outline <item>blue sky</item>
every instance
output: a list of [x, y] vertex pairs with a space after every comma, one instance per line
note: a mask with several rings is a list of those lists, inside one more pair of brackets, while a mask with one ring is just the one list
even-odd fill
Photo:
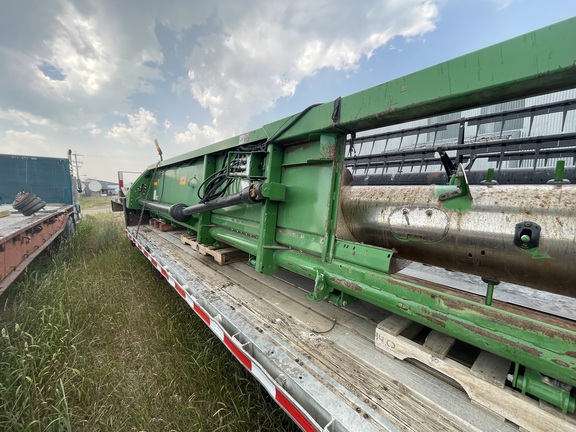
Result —
[[140, 171], [157, 160], [153, 142], [157, 137], [167, 158], [252, 129], [297, 112], [311, 104], [329, 101], [576, 15], [576, 2], [569, 0], [378, 0], [325, 0], [284, 2], [217, 0], [208, 2], [137, 0], [84, 0], [41, 2], [33, 0], [3, 1], [0, 17], [0, 153], [7, 153], [64, 157], [69, 149], [80, 155], [82, 176], [114, 181], [117, 170]]

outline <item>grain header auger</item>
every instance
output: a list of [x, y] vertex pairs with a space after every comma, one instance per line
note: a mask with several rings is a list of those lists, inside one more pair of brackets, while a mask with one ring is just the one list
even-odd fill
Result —
[[[282, 268], [315, 280], [310, 300], [328, 300], [340, 306], [361, 299], [514, 362], [510, 378], [514, 387], [560, 407], [565, 412], [575, 412], [573, 387], [576, 383], [576, 322], [567, 319], [493, 299], [501, 281], [520, 285], [519, 290], [533, 289], [576, 298], [576, 251], [575, 120], [576, 101], [564, 96], [534, 97], [576, 87], [576, 19], [571, 19], [331, 102], [312, 106], [297, 114], [244, 134], [152, 165], [132, 184], [126, 199], [126, 225], [137, 226], [154, 217], [186, 230], [202, 244], [226, 244], [247, 252], [255, 271], [270, 275]], [[401, 270], [412, 261], [453, 271], [454, 279], [445, 285], [412, 277]], [[481, 295], [458, 290], [459, 271], [484, 281], [485, 292]], [[561, 116], [560, 132], [544, 134], [537, 121], [547, 115]], [[489, 105], [506, 103], [496, 110]]]

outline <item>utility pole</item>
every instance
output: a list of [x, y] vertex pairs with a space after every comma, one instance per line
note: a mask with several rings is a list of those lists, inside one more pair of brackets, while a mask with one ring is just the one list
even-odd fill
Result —
[[79, 166], [83, 165], [82, 164], [82, 161], [78, 162], [78, 156], [82, 156], [84, 155], [79, 155], [76, 153], [73, 154], [74, 158], [74, 162], [76, 170], [77, 186], [78, 191], [80, 194], [83, 190], [82, 184], [80, 179], [79, 170]]

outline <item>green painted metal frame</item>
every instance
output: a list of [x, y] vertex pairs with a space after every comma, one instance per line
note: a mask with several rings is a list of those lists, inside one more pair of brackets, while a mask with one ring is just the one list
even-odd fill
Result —
[[[485, 299], [472, 296], [459, 296], [434, 286], [419, 284], [389, 274], [394, 251], [337, 239], [336, 231], [346, 134], [482, 105], [569, 88], [576, 87], [576, 18], [531, 33], [311, 109], [274, 141], [266, 142], [295, 116], [266, 125], [259, 129], [162, 162], [152, 182], [154, 167], [150, 167], [133, 185], [127, 198], [127, 211], [139, 212], [138, 198], [144, 196], [146, 185], [157, 183], [153, 188], [158, 201], [194, 205], [199, 201], [189, 184], [176, 178], [199, 177], [201, 183], [225, 160], [227, 150], [265, 143], [267, 151], [264, 188], [267, 199], [261, 204], [228, 208], [205, 213], [186, 222], [176, 222], [166, 212], [151, 213], [197, 234], [199, 241], [206, 243], [216, 241], [232, 245], [251, 254], [257, 271], [269, 274], [282, 267], [314, 280], [317, 285], [311, 297], [317, 300], [330, 299], [340, 304], [352, 298], [362, 299], [576, 387], [576, 325], [536, 319], [500, 309], [497, 304], [487, 305]], [[202, 173], [198, 172], [198, 160], [203, 162]]]

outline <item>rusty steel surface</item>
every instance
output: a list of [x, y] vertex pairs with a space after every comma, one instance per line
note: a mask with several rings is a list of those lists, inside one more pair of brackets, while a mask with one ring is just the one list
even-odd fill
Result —
[[[438, 199], [433, 186], [352, 186], [342, 188], [341, 205], [343, 218], [354, 237], [364, 243], [396, 250], [401, 258], [476, 275], [489, 279], [508, 282], [558, 294], [575, 297], [576, 293], [573, 283], [576, 278], [576, 268], [573, 264], [576, 258], [576, 185], [517, 186], [498, 185], [494, 186], [471, 186], [472, 203], [470, 209], [462, 212], [447, 210]], [[514, 245], [515, 225], [528, 221], [541, 226], [540, 240], [537, 248], [526, 250]]]
[[65, 229], [67, 221], [73, 211], [73, 206], [62, 206], [52, 207], [47, 210], [28, 217], [18, 214], [13, 214], [0, 220], [0, 295], [31, 261], [43, 250]]

